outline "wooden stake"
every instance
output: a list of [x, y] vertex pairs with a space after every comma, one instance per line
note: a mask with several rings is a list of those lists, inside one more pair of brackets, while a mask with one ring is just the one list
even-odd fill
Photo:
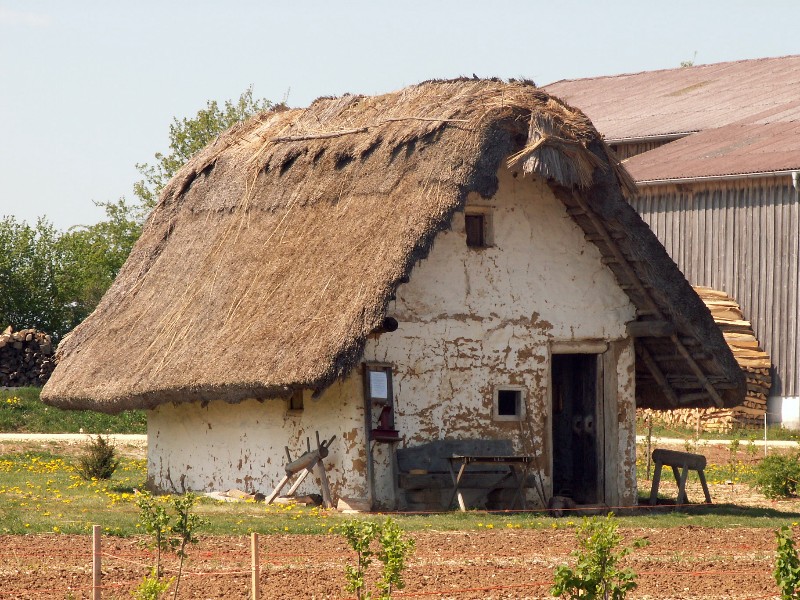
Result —
[[260, 572], [259, 549], [259, 534], [254, 531], [251, 535], [251, 562], [252, 584], [252, 600], [260, 600]]
[[265, 500], [265, 504], [269, 505], [277, 498], [283, 488], [291, 477], [287, 474], [281, 480], [273, 491]]
[[329, 484], [324, 465], [323, 465], [322, 461], [318, 461], [315, 466], [318, 475], [321, 481], [321, 487], [323, 499], [323, 506], [326, 508], [333, 508], [332, 499]]
[[101, 595], [102, 574], [101, 567], [101, 525], [93, 525], [92, 531], [93, 547], [93, 577], [92, 600], [101, 600]]

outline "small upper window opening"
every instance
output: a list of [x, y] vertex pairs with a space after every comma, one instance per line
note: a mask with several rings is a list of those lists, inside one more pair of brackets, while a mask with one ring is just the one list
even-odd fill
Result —
[[304, 389], [298, 389], [293, 391], [293, 392], [289, 399], [289, 410], [296, 411], [302, 411], [304, 408]]
[[465, 210], [465, 229], [467, 246], [471, 248], [484, 248], [493, 246], [494, 242], [493, 235], [493, 222], [492, 207], [483, 205], [468, 206]]
[[466, 243], [468, 247], [479, 248], [486, 247], [486, 215], [482, 214], [465, 214]]

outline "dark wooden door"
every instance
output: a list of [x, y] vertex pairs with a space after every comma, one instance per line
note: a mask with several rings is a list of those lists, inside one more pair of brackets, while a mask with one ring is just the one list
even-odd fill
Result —
[[553, 494], [571, 498], [578, 504], [594, 504], [601, 500], [599, 490], [599, 449], [597, 428], [599, 424], [597, 382], [598, 354], [558, 354], [552, 356], [552, 437], [553, 459]]

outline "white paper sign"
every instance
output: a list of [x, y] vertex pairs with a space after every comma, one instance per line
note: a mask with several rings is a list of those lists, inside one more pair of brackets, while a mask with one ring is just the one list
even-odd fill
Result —
[[386, 371], [370, 371], [370, 397], [378, 399], [388, 399], [388, 375]]

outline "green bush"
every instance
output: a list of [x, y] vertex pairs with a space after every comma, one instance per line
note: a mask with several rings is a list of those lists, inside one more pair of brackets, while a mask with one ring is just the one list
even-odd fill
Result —
[[[343, 523], [338, 529], [358, 556], [356, 566], [346, 565], [345, 572], [347, 592], [355, 593], [357, 600], [371, 600], [374, 596], [366, 587], [365, 576], [374, 556], [384, 565], [381, 578], [377, 583], [377, 600], [391, 600], [393, 592], [404, 588], [403, 574], [407, 565], [406, 561], [415, 548], [415, 541], [406, 536], [401, 529], [390, 517], [382, 524], [371, 521], [350, 520]], [[373, 541], [377, 538], [381, 548], [376, 552], [372, 547]]]
[[800, 456], [796, 453], [790, 455], [771, 455], [763, 459], [756, 467], [756, 473], [755, 484], [767, 498], [787, 498], [796, 496], [798, 485], [800, 481]]
[[[574, 569], [564, 565], [557, 567], [555, 574], [555, 585], [550, 589], [553, 596], [567, 598], [571, 600], [623, 600], [629, 592], [637, 588], [636, 575], [633, 570], [619, 568], [619, 562], [633, 550], [627, 547], [617, 549], [621, 542], [618, 526], [611, 513], [605, 519], [585, 517], [577, 532], [579, 548], [572, 553], [577, 562]], [[634, 547], [644, 546], [644, 541], [636, 541]]]
[[117, 457], [115, 447], [110, 443], [108, 438], [98, 434], [90, 443], [84, 456], [80, 457], [76, 470], [83, 479], [88, 480], [97, 479], [102, 480], [106, 480], [111, 478], [119, 465], [120, 461]]
[[773, 574], [778, 585], [781, 591], [781, 600], [796, 600], [798, 597], [798, 589], [800, 589], [800, 562], [795, 548], [791, 530], [786, 525], [776, 531], [777, 541], [776, 564]]

